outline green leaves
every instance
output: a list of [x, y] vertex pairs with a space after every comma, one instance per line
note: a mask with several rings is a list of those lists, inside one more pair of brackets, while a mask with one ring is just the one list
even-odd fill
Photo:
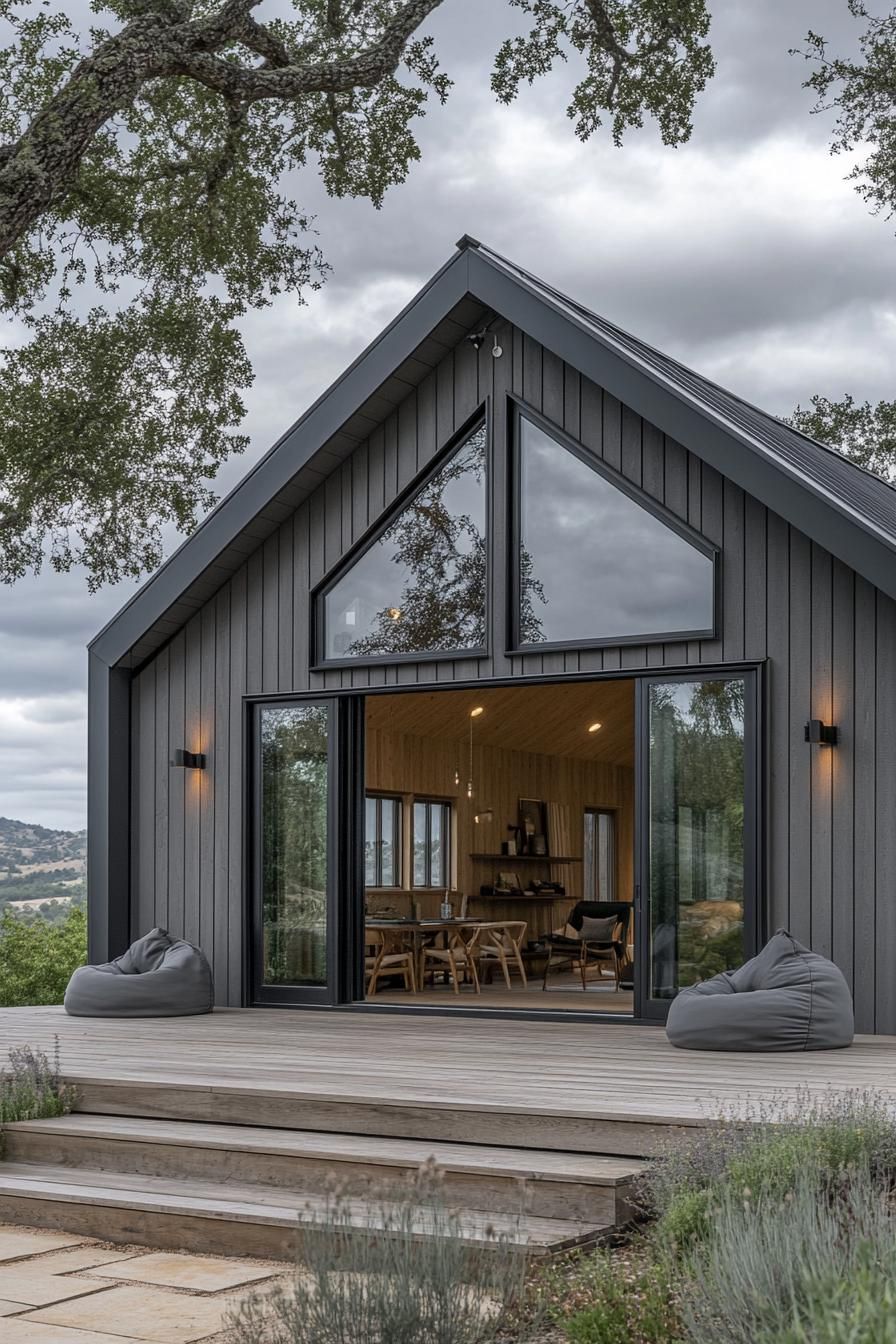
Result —
[[896, 210], [896, 89], [892, 74], [896, 66], [896, 10], [881, 17], [872, 15], [862, 0], [847, 0], [850, 13], [864, 23], [864, 31], [858, 36], [858, 56], [840, 57], [830, 55], [825, 37], [812, 31], [807, 34], [802, 50], [792, 52], [803, 57], [815, 68], [803, 84], [816, 96], [815, 113], [834, 111], [835, 117], [831, 148], [833, 154], [858, 152], [859, 160], [848, 176], [871, 209], [890, 215]]
[[848, 394], [840, 401], [832, 401], [824, 396], [812, 396], [809, 408], [798, 407], [788, 421], [797, 429], [811, 437], [835, 447], [851, 460], [884, 479], [896, 480], [896, 402], [879, 401], [874, 407], [870, 402], [858, 403]]
[[[362, 197], [378, 206], [421, 156], [415, 127], [434, 101], [444, 103], [452, 87], [424, 21], [451, 0], [293, 0], [288, 17], [268, 18], [260, 0], [95, 0], [94, 10], [108, 26], [79, 35], [56, 0], [0, 0], [7, 44], [0, 52], [0, 263], [0, 305], [18, 324], [0, 362], [0, 581], [12, 581], [48, 558], [57, 570], [84, 564], [92, 587], [156, 565], [166, 525], [186, 532], [214, 499], [209, 485], [222, 461], [246, 442], [236, 431], [252, 372], [237, 330], [241, 316], [288, 292], [298, 303], [326, 280], [327, 268], [309, 216], [297, 200], [297, 174], [315, 165], [330, 195]], [[586, 66], [568, 109], [583, 140], [609, 118], [615, 141], [650, 115], [669, 145], [688, 138], [693, 101], [712, 72], [704, 0], [505, 0], [531, 17], [530, 34], [504, 43], [496, 58], [492, 87], [502, 102], [571, 54]]]
[[574, 89], [567, 111], [580, 140], [591, 138], [608, 117], [614, 143], [620, 146], [627, 130], [642, 126], [646, 115], [656, 120], [664, 144], [672, 146], [687, 142], [692, 131], [691, 116], [695, 100], [714, 72], [714, 62], [707, 41], [710, 19], [704, 0], [554, 0], [509, 0], [533, 19], [527, 35], [506, 40], [497, 55], [491, 86], [501, 102], [513, 102], [523, 81], [530, 84], [573, 54], [584, 59], [586, 73]]
[[251, 370], [229, 308], [216, 298], [183, 295], [172, 301], [149, 297], [110, 314], [97, 306], [82, 320], [63, 310], [35, 321], [30, 342], [8, 354], [0, 374], [0, 578], [8, 582], [39, 566], [45, 550], [56, 570], [67, 570], [75, 561], [88, 566], [91, 589], [126, 574], [137, 577], [161, 559], [160, 519], [185, 530], [214, 500], [208, 483], [228, 453], [241, 450], [246, 440], [228, 433], [244, 414], [238, 389], [251, 381]]

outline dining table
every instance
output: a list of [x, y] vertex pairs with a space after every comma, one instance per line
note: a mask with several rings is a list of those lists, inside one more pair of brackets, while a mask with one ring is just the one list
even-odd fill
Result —
[[425, 939], [430, 936], [435, 936], [455, 929], [475, 927], [490, 922], [482, 917], [399, 917], [393, 918], [372, 916], [365, 918], [365, 928], [383, 931], [401, 931], [407, 933], [412, 939], [415, 966], [418, 970], [418, 984], [422, 985], [422, 957]]

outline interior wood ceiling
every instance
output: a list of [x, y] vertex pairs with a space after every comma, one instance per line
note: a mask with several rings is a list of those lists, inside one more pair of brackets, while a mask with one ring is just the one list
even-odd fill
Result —
[[[634, 682], [625, 680], [614, 681], [527, 686], [457, 691], [410, 692], [368, 696], [366, 707], [368, 727], [384, 732], [408, 734], [418, 737], [467, 742], [471, 709], [481, 706], [484, 712], [473, 721], [475, 744], [556, 756], [567, 756], [632, 767], [634, 762]], [[588, 727], [596, 721], [602, 724], [601, 730], [589, 734]]]

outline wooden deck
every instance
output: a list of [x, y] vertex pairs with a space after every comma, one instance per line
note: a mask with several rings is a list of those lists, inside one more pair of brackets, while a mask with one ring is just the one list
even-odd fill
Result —
[[[721, 1114], [809, 1090], [877, 1088], [896, 1102], [896, 1038], [862, 1038], [848, 1051], [811, 1055], [707, 1055], [674, 1051], [661, 1029], [625, 1024], [274, 1010], [223, 1010], [198, 1018], [107, 1021], [69, 1018], [58, 1008], [0, 1010], [0, 1060], [11, 1046], [31, 1045], [51, 1054], [58, 1039], [62, 1072], [77, 1090], [75, 1115], [9, 1126], [0, 1168], [0, 1221], [47, 1227], [129, 1244], [291, 1258], [298, 1228], [313, 1236], [330, 1215], [327, 1192], [334, 1182], [350, 1197], [354, 1235], [379, 1237], [389, 1228], [373, 1192], [411, 1179], [429, 1157], [439, 1165], [444, 1195], [458, 1214], [460, 1235], [476, 1246], [489, 1244], [490, 1226], [540, 1256], [599, 1241], [629, 1219], [642, 1162], [676, 1139], [687, 1141]], [[414, 1213], [417, 1236], [440, 1235], [423, 1205]]]
[[[499, 1131], [501, 1141], [555, 1148], [581, 1146], [585, 1133], [602, 1135], [587, 1150], [636, 1154], [652, 1150], [651, 1136], [665, 1126], [696, 1126], [770, 1098], [795, 1097], [800, 1090], [875, 1088], [896, 1101], [896, 1038], [864, 1036], [846, 1051], [805, 1054], [712, 1054], [679, 1051], [669, 1046], [661, 1027], [312, 1011], [222, 1009], [206, 1017], [125, 1021], [70, 1018], [58, 1007], [0, 1010], [0, 1058], [12, 1046], [29, 1044], [51, 1053], [58, 1038], [63, 1074], [79, 1087], [81, 1110], [246, 1124], [294, 1124], [331, 1131], [386, 1133], [390, 1114], [397, 1133], [413, 1137], [489, 1143]], [[363, 1122], [364, 1111], [376, 1112], [376, 1129]], [[639, 1135], [640, 1144], [623, 1141], [625, 1132]]]

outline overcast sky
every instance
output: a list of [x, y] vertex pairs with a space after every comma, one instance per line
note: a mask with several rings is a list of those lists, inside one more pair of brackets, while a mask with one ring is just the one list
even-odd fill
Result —
[[[456, 85], [446, 109], [435, 110], [420, 131], [424, 160], [378, 213], [365, 204], [327, 201], [311, 172], [299, 182], [299, 200], [317, 213], [320, 240], [335, 271], [327, 287], [303, 310], [285, 300], [246, 321], [245, 334], [258, 376], [248, 398], [251, 451], [225, 468], [219, 484], [227, 489], [451, 254], [456, 238], [471, 233], [631, 331], [777, 414], [816, 393], [877, 398], [896, 395], [890, 374], [896, 354], [893, 223], [870, 217], [844, 177], [850, 164], [827, 154], [828, 118], [810, 116], [811, 98], [800, 86], [805, 66], [787, 53], [810, 26], [846, 45], [857, 32], [842, 0], [758, 0], [748, 5], [714, 2], [717, 76], [697, 110], [693, 139], [685, 149], [665, 150], [651, 126], [618, 150], [602, 136], [583, 146], [576, 141], [564, 111], [572, 77], [563, 69], [508, 109], [493, 104], [487, 73], [501, 35], [519, 21], [505, 0], [449, 0], [431, 24]], [[62, 828], [85, 823], [86, 642], [132, 591], [126, 584], [90, 597], [81, 575], [44, 575], [0, 592], [0, 814]]]

